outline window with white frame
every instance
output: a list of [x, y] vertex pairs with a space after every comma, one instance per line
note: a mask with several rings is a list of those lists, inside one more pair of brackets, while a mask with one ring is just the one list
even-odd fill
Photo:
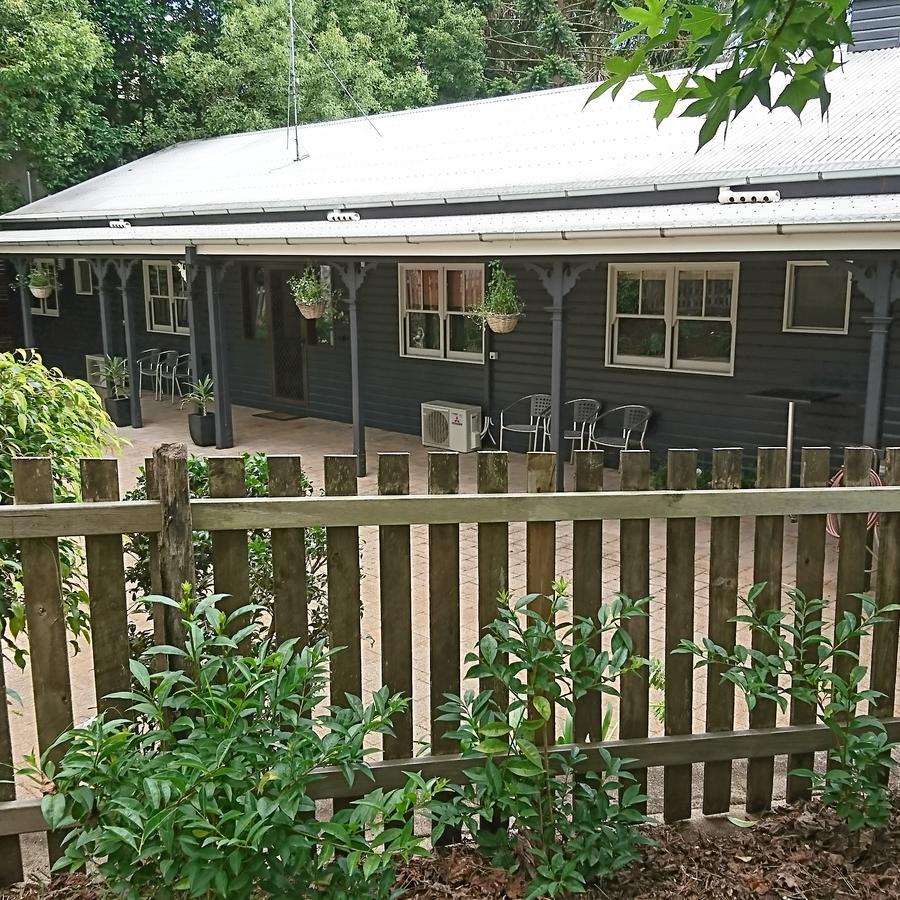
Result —
[[482, 303], [484, 296], [484, 265], [449, 264], [435, 265], [401, 265], [399, 269], [400, 309], [400, 353], [405, 356], [428, 357], [482, 363], [484, 358], [484, 335], [482, 323], [471, 318], [472, 311]]
[[144, 260], [143, 265], [147, 330], [153, 332], [180, 333], [185, 334], [189, 333], [187, 290], [179, 265], [166, 261], [156, 261]]
[[733, 374], [739, 267], [737, 263], [697, 263], [673, 264], [613, 265], [609, 267], [609, 298], [607, 324], [607, 365], [665, 369], [700, 373]]
[[36, 297], [32, 294], [30, 303], [32, 315], [37, 315], [55, 317], [59, 317], [59, 305], [56, 261], [52, 258], [37, 258], [32, 261], [32, 268], [40, 271], [48, 276], [50, 288], [49, 295], [45, 297]]
[[783, 327], [785, 331], [846, 334], [848, 330], [852, 281], [851, 273], [828, 265], [826, 261], [789, 261], [787, 265]]
[[93, 295], [93, 274], [91, 265], [88, 259], [74, 259], [74, 286], [76, 295]]

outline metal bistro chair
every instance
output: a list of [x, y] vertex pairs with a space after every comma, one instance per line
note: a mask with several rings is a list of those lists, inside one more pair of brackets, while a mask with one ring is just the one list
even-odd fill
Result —
[[170, 375], [164, 376], [171, 381], [170, 392], [170, 402], [174, 405], [175, 393], [177, 388], [179, 397], [184, 397], [184, 387], [191, 385], [193, 377], [190, 354], [178, 354], [174, 369]]
[[155, 391], [157, 387], [159, 358], [161, 351], [159, 348], [150, 348], [142, 352], [138, 355], [139, 377], [139, 393], [143, 391], [143, 377], [147, 376], [150, 379]]
[[[503, 450], [503, 436], [505, 431], [528, 435], [528, 450], [537, 450], [539, 438], [542, 438], [541, 430], [547, 428], [547, 420], [550, 411], [551, 397], [547, 394], [537, 393], [520, 398], [502, 410], [500, 414], [500, 431], [499, 450]], [[527, 424], [523, 422], [507, 422], [507, 414], [526, 403], [528, 404], [529, 412], [529, 420]]]
[[[589, 447], [594, 425], [597, 420], [602, 405], [599, 400], [588, 398], [581, 398], [566, 402], [565, 406], [571, 408], [572, 416], [572, 427], [564, 431], [564, 439], [571, 442], [570, 461], [574, 459], [574, 452], [576, 448], [583, 450]], [[549, 417], [544, 432], [543, 449], [547, 449], [548, 443], [552, 443], [551, 420]]]
[[156, 400], [162, 400], [164, 389], [164, 383], [173, 379], [179, 356], [178, 351], [174, 350], [168, 350], [160, 353], [158, 359], [156, 383]]
[[[652, 410], [648, 407], [640, 405], [625, 405], [611, 409], [597, 417], [589, 442], [602, 448], [629, 450], [633, 434], [640, 448], [644, 450], [644, 441], [649, 421], [652, 415]], [[621, 418], [622, 425], [619, 433], [597, 435], [596, 430], [602, 420]]]

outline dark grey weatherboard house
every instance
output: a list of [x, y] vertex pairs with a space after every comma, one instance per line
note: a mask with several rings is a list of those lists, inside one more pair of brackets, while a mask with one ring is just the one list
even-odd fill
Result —
[[[34, 263], [56, 271], [61, 287], [44, 302], [13, 290], [9, 319], [15, 343], [37, 347], [49, 363], [83, 376], [86, 355], [125, 354], [133, 362], [144, 347], [173, 348], [192, 354], [195, 372], [212, 371], [217, 385], [217, 444], [232, 446], [231, 403], [355, 422], [355, 450], [363, 450], [363, 425], [417, 433], [421, 402], [437, 398], [479, 406], [496, 421], [500, 409], [528, 392], [550, 392], [558, 420], [568, 399], [595, 396], [607, 409], [628, 402], [653, 408], [649, 447], [783, 444], [784, 407], [749, 395], [775, 388], [809, 389], [831, 396], [799, 414], [797, 443], [838, 446], [862, 442], [877, 446], [900, 441], [900, 329], [891, 327], [900, 280], [900, 39], [889, 27], [858, 39], [884, 48], [847, 53], [845, 66], [828, 78], [833, 100], [827, 121], [810, 107], [800, 123], [787, 111], [747, 111], [721, 140], [696, 153], [696, 121], [672, 120], [656, 131], [650, 109], [623, 96], [583, 105], [590, 88], [576, 87], [302, 127], [300, 160], [283, 130], [243, 134], [175, 146], [0, 217], [0, 254], [21, 270]], [[526, 316], [512, 335], [485, 336], [465, 325], [465, 310], [482, 295], [486, 262], [496, 257], [514, 274], [527, 304]], [[309, 264], [328, 266], [347, 303], [333, 329], [305, 324], [291, 304], [285, 280]], [[774, 202], [720, 203], [720, 188], [781, 194]], [[140, 425], [140, 397], [133, 393], [133, 420]]]

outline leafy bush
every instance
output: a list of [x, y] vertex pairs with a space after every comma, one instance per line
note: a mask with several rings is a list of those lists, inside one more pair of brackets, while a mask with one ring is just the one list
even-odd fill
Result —
[[524, 304], [519, 294], [515, 280], [504, 268], [499, 260], [495, 259], [489, 263], [489, 279], [482, 303], [471, 312], [471, 318], [483, 321], [488, 315], [521, 315], [524, 310]]
[[[391, 791], [375, 790], [326, 821], [317, 821], [309, 787], [321, 777], [317, 770], [325, 766], [338, 767], [350, 783], [356, 774], [369, 772], [365, 759], [370, 736], [391, 732], [391, 716], [405, 709], [409, 701], [382, 688], [368, 705], [349, 695], [346, 707], [324, 707], [330, 655], [322, 642], [298, 650], [293, 640], [277, 646], [260, 634], [257, 622], [228, 637], [228, 628], [256, 609], [248, 606], [226, 618], [213, 595], [197, 603], [147, 598], [180, 609], [185, 623], [186, 651], [157, 646], [148, 655], [181, 655], [185, 671], [151, 673], [141, 660], [130, 663], [138, 689], [114, 696], [131, 702], [137, 720], [98, 718], [63, 735], [57, 743], [65, 752], [57, 767], [45, 760], [42, 775], [55, 783], [56, 792], [44, 798], [42, 808], [50, 826], [70, 828], [57, 871], [95, 865], [114, 895], [129, 898], [183, 896], [240, 900], [263, 893], [276, 898], [389, 897], [394, 880], [393, 861], [425, 853], [413, 830], [413, 813], [445, 784], [411, 775], [404, 787]], [[258, 639], [252, 655], [237, 656], [239, 640], [253, 633]]]
[[[70, 502], [80, 499], [80, 458], [99, 456], [121, 445], [97, 392], [84, 381], [66, 378], [59, 370], [46, 368], [37, 353], [19, 350], [0, 354], [0, 505], [13, 503], [12, 459], [18, 456], [47, 456], [52, 462], [55, 501]], [[15, 645], [15, 639], [26, 630], [18, 543], [10, 540], [0, 540], [0, 645], [11, 651], [18, 665], [24, 665], [25, 651]], [[61, 577], [66, 621], [76, 650], [80, 639], [87, 637], [87, 598], [82, 579], [83, 563], [80, 545], [72, 539], [64, 538], [59, 540]]]
[[[325, 530], [321, 528], [307, 528], [306, 535], [307, 591], [311, 642], [325, 638], [327, 629], [327, 603]], [[270, 531], [257, 529], [249, 533], [249, 551], [251, 602], [271, 609], [274, 596], [274, 585]], [[150, 537], [137, 533], [127, 538], [126, 549], [134, 559], [126, 573], [135, 600], [150, 594]], [[212, 543], [210, 532], [194, 531], [194, 553], [197, 578], [194, 592], [200, 596], [210, 594], [213, 588]], [[244, 454], [247, 494], [252, 497], [268, 496], [268, 463], [264, 454]], [[187, 461], [191, 498], [209, 498], [209, 472], [207, 459], [191, 455]], [[146, 474], [141, 467], [135, 488], [126, 495], [126, 499], [146, 500]], [[304, 474], [298, 486], [303, 495], [311, 495], [313, 488]]]
[[[566, 608], [564, 583], [559, 582], [549, 600], [549, 616], [528, 608], [539, 597], [530, 594], [510, 605], [507, 597], [500, 605], [498, 618], [487, 628], [476, 649], [466, 657], [468, 678], [490, 678], [511, 699], [505, 709], [493, 689], [448, 697], [441, 718], [460, 725], [447, 736], [459, 742], [463, 755], [479, 764], [468, 770], [464, 784], [448, 786], [449, 798], [433, 802], [430, 815], [443, 826], [465, 827], [492, 863], [511, 871], [522, 870], [531, 878], [527, 898], [584, 892], [590, 882], [619, 870], [637, 858], [640, 845], [650, 842], [634, 827], [645, 820], [639, 805], [646, 799], [621, 761], [602, 749], [591, 761], [580, 748], [553, 746], [554, 703], [573, 716], [576, 700], [590, 696], [599, 705], [603, 697], [618, 695], [614, 683], [622, 673], [644, 663], [632, 656], [632, 643], [620, 622], [644, 614], [645, 601], [632, 601], [622, 596], [603, 606], [596, 620], [557, 621]], [[602, 636], [609, 650], [596, 650]]]
[[[871, 597], [854, 594], [861, 602], [861, 618], [847, 611], [835, 626], [833, 640], [822, 626], [821, 615], [827, 605], [821, 600], [807, 598], [798, 589], [788, 591], [790, 610], [760, 609], [757, 601], [766, 584], [756, 584], [742, 601], [748, 612], [732, 620], [747, 625], [753, 634], [761, 636], [775, 649], [759, 650], [738, 644], [732, 653], [706, 638], [701, 645], [685, 640], [678, 651], [698, 656], [701, 665], [727, 665], [722, 677], [742, 691], [751, 710], [761, 700], [777, 703], [784, 712], [790, 698], [814, 708], [819, 722], [831, 729], [836, 745], [828, 754], [829, 766], [825, 773], [802, 768], [791, 773], [810, 780], [813, 790], [844, 819], [851, 830], [888, 824], [891, 808], [886, 779], [893, 765], [890, 744], [883, 723], [873, 716], [857, 714], [859, 705], [881, 698], [880, 693], [862, 688], [867, 672], [850, 643], [870, 635], [875, 625], [889, 620], [884, 614], [900, 609], [897, 605], [879, 607]], [[846, 677], [834, 671], [834, 662], [840, 658], [852, 662]]]

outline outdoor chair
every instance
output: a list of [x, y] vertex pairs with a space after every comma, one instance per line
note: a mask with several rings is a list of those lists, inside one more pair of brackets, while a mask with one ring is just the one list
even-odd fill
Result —
[[184, 386], [190, 386], [193, 377], [190, 354], [178, 354], [174, 367], [171, 371], [160, 369], [161, 391], [166, 390], [162, 382], [169, 381], [169, 387], [170, 403], [174, 404], [176, 389], [180, 398], [184, 396]]
[[[576, 448], [580, 450], [588, 449], [595, 422], [597, 421], [602, 404], [597, 399], [583, 398], [566, 402], [565, 407], [571, 408], [571, 419], [572, 427], [564, 431], [564, 440], [571, 442], [570, 460], [574, 458], [574, 452]], [[546, 450], [552, 441], [551, 419], [549, 417], [545, 427], [542, 447]]]
[[[500, 414], [500, 429], [499, 450], [503, 450], [503, 436], [505, 431], [511, 433], [528, 435], [528, 449], [533, 451], [537, 449], [542, 430], [547, 427], [547, 420], [550, 411], [551, 399], [549, 394], [537, 393], [520, 398], [502, 410]], [[524, 415], [523, 408], [527, 403], [529, 419], [527, 424], [521, 421], [507, 422], [508, 418], [512, 412], [514, 418], [519, 418]]]
[[[652, 415], [652, 411], [649, 407], [640, 405], [625, 405], [611, 409], [597, 417], [589, 442], [601, 448], [609, 448], [623, 450], [629, 450], [633, 435], [641, 450], [644, 449], [644, 441], [649, 421]], [[608, 425], [612, 426], [617, 421], [621, 421], [621, 430], [617, 433], [597, 434], [597, 430], [605, 420], [608, 420]]]
[[156, 383], [156, 399], [161, 401], [163, 394], [164, 382], [173, 380], [179, 357], [178, 351], [172, 350], [168, 350], [160, 353], [158, 359]]
[[143, 392], [143, 378], [146, 376], [150, 379], [155, 391], [157, 386], [159, 357], [161, 352], [160, 348], [150, 348], [140, 353], [138, 357], [139, 375], [139, 393]]

